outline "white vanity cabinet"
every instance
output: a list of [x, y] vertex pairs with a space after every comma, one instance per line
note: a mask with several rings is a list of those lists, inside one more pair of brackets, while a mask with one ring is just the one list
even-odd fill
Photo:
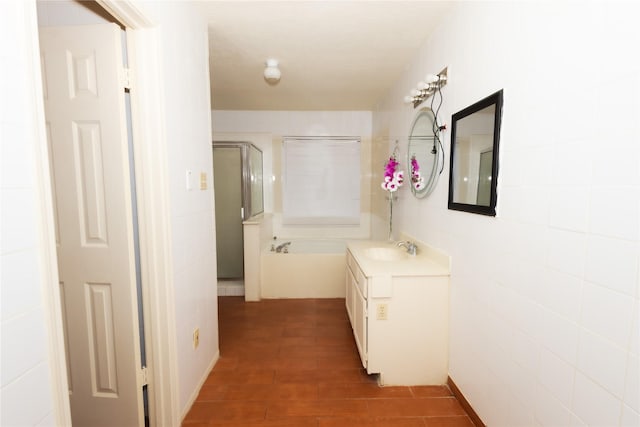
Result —
[[347, 254], [346, 283], [346, 308], [362, 363], [368, 374], [379, 374], [380, 385], [440, 385], [446, 383], [448, 374], [448, 335], [449, 273], [448, 258], [433, 259], [427, 254], [391, 261], [382, 261], [368, 258], [365, 251], [376, 242], [350, 242]]

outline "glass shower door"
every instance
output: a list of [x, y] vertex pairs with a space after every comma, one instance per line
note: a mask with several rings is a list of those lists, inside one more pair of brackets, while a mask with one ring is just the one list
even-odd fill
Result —
[[215, 208], [217, 263], [218, 279], [242, 279], [244, 275], [243, 262], [243, 254], [242, 199], [243, 195], [242, 158], [241, 147], [213, 147], [214, 172]]
[[218, 279], [239, 280], [244, 279], [244, 266], [243, 221], [253, 216], [263, 212], [263, 175], [262, 152], [249, 142], [221, 142], [215, 141], [213, 145], [214, 180], [216, 223], [216, 239]]

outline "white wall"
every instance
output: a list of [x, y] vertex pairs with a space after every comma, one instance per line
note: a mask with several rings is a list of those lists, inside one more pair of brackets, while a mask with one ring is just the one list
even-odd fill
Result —
[[42, 103], [37, 103], [42, 91], [33, 83], [39, 81], [39, 63], [34, 63], [37, 40], [34, 36], [37, 32], [35, 3], [31, 2], [13, 1], [0, 3], [0, 79], [0, 272], [1, 310], [0, 321], [1, 335], [0, 424], [4, 426], [54, 426], [59, 420], [53, 410], [57, 395], [64, 397], [64, 389], [54, 388], [55, 381], [50, 375], [50, 370], [57, 366], [54, 355], [50, 353], [47, 323], [51, 321], [50, 313], [54, 308], [48, 294], [53, 287], [51, 275], [46, 263], [48, 249], [43, 242], [47, 240], [41, 225], [52, 219], [47, 217], [45, 189], [49, 181], [42, 182], [47, 171], [39, 170], [43, 153], [41, 144], [43, 121]]
[[[451, 114], [504, 87], [504, 110], [501, 139], [497, 218], [447, 210], [448, 172], [447, 166], [436, 190], [427, 200], [411, 199], [408, 188], [402, 188], [393, 214], [398, 216], [397, 228], [446, 251], [452, 256], [451, 304], [450, 375], [488, 426], [640, 426], [639, 353], [640, 119], [640, 57], [635, 53], [640, 43], [640, 28], [637, 24], [638, 6], [631, 3], [578, 3], [460, 2], [416, 56], [415, 61], [374, 112], [374, 138], [405, 139], [414, 110], [402, 104], [402, 99], [423, 75], [450, 67], [441, 118], [449, 125]], [[444, 135], [448, 166], [449, 134]], [[384, 235], [384, 227], [378, 227], [373, 234]]]
[[245, 111], [213, 110], [212, 115], [213, 130], [217, 139], [227, 134], [232, 136], [256, 134], [271, 135], [273, 139], [271, 146], [260, 145], [264, 153], [264, 162], [272, 162], [265, 165], [265, 212], [273, 212], [273, 234], [282, 237], [330, 237], [365, 238], [370, 236], [370, 209], [369, 204], [370, 192], [368, 176], [364, 176], [361, 182], [361, 217], [359, 226], [343, 226], [337, 227], [287, 226], [282, 224], [281, 199], [281, 149], [283, 136], [361, 136], [361, 170], [368, 174], [370, 166], [371, 132], [372, 113], [368, 111]]
[[[163, 94], [165, 121], [164, 135], [166, 139], [168, 174], [171, 210], [171, 230], [178, 365], [180, 408], [183, 412], [188, 410], [208, 372], [219, 355], [218, 331], [213, 174], [211, 147], [211, 118], [210, 114], [207, 24], [197, 2], [140, 2], [153, 21], [158, 24], [161, 50], [161, 70], [165, 82]], [[200, 328], [200, 344], [198, 350], [193, 350], [192, 337], [195, 328]], [[208, 185], [206, 191], [198, 190], [200, 172], [206, 173]], [[193, 190], [186, 190], [186, 170], [192, 170]]]
[[371, 112], [365, 111], [244, 111], [214, 110], [211, 115], [214, 132], [268, 132], [276, 136], [371, 136]]
[[88, 1], [82, 4], [75, 0], [36, 0], [37, 7], [38, 25], [43, 26], [83, 25], [102, 24], [117, 21], [98, 5], [94, 2]]

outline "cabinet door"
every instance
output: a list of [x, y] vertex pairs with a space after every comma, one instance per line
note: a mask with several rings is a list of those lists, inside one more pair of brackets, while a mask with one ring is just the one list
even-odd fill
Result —
[[354, 307], [354, 302], [355, 280], [353, 275], [349, 267], [347, 267], [346, 272], [346, 298], [345, 303], [347, 312], [352, 328], [354, 327], [354, 319], [353, 315]]
[[353, 297], [354, 303], [354, 312], [353, 314], [354, 320], [352, 324], [354, 328], [354, 334], [358, 350], [362, 361], [363, 367], [367, 368], [367, 317], [366, 300], [360, 291], [354, 279], [352, 288], [354, 293]]

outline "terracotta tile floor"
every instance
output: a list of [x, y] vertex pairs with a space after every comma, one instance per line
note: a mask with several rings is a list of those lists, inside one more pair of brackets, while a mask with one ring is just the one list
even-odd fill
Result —
[[183, 427], [195, 427], [215, 425], [253, 427], [359, 427], [364, 426], [387, 427], [473, 427], [473, 423], [446, 386], [379, 387], [374, 376], [368, 376], [362, 368], [342, 299], [270, 300], [245, 304], [243, 297], [219, 297], [220, 350], [221, 357], [203, 386], [197, 399], [184, 421]]

